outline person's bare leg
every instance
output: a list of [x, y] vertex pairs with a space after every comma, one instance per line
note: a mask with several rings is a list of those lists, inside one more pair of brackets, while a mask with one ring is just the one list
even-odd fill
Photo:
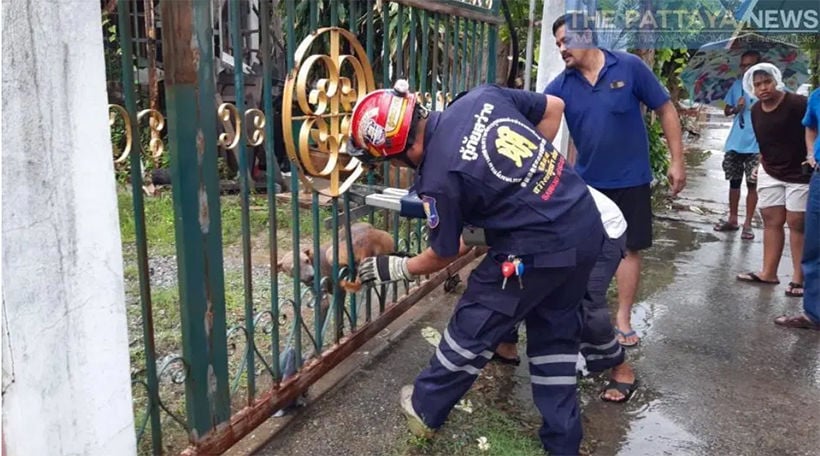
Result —
[[774, 206], [761, 209], [761, 213], [764, 225], [763, 250], [763, 269], [757, 274], [762, 280], [769, 281], [774, 281], [778, 280], [777, 272], [785, 241], [785, 236], [784, 225], [786, 221], [786, 213], [785, 206]]
[[[635, 382], [635, 374], [633, 368], [626, 362], [612, 368], [610, 376], [611, 379], [621, 383], [631, 384]], [[613, 401], [619, 401], [623, 400], [624, 396], [621, 392], [615, 389], [606, 389], [603, 395], [605, 399]]]
[[[641, 265], [641, 255], [639, 251], [633, 251], [629, 250], [620, 264], [616, 273], [619, 306], [616, 321], [617, 328], [624, 333], [628, 333], [632, 331], [631, 322], [631, 312], [639, 286]], [[625, 338], [619, 335], [618, 338], [620, 342], [630, 345], [637, 343], [639, 339], [637, 335], [632, 335]]]
[[755, 184], [747, 185], [746, 208], [746, 214], [744, 223], [743, 227], [747, 229], [751, 228], [751, 224], [754, 216], [757, 204], [758, 198], [757, 192]]
[[799, 284], [803, 284], [804, 279], [801, 265], [804, 242], [804, 225], [805, 221], [804, 212], [798, 212], [786, 211], [786, 220], [789, 227], [789, 232], [790, 248], [793, 266], [793, 270], [792, 281]]
[[732, 225], [737, 226], [738, 224], [739, 200], [740, 200], [741, 190], [737, 189], [730, 188], [729, 193], [729, 214], [727, 222]]

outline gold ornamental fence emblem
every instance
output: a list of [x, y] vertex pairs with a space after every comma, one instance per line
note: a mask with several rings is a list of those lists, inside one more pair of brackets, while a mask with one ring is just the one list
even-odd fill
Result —
[[328, 27], [317, 30], [300, 43], [295, 52], [295, 66], [288, 76], [284, 89], [282, 110], [283, 134], [287, 153], [297, 166], [301, 178], [305, 184], [324, 195], [334, 197], [342, 195], [361, 175], [364, 170], [360, 161], [346, 153], [346, 146], [352, 109], [367, 93], [375, 89], [374, 76], [365, 50], [352, 32], [336, 27]]

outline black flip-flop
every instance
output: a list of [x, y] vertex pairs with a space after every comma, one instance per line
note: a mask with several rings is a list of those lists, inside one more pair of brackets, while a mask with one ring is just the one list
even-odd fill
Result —
[[[609, 382], [603, 389], [599, 397], [605, 402], [622, 403], [627, 402], [632, 396], [639, 384], [639, 382], [636, 377], [633, 383], [625, 383], [619, 382], [611, 378]], [[619, 400], [607, 399], [605, 396], [606, 391], [612, 389], [616, 390], [625, 396]]]
[[728, 232], [740, 230], [740, 226], [731, 224], [727, 221], [721, 219], [718, 223], [713, 226], [714, 231], [721, 232]]
[[504, 357], [495, 353], [494, 354], [490, 361], [494, 361], [503, 364], [517, 366], [520, 364], [520, 357], [516, 356], [515, 358], [510, 358]]
[[[803, 284], [794, 282], [789, 282], [787, 290], [785, 291], [785, 295], [789, 297], [795, 297], [802, 298], [804, 294], [804, 288]], [[795, 289], [799, 289], [799, 292], [794, 291]]]
[[736, 276], [737, 280], [745, 282], [754, 283], [764, 284], [769, 285], [776, 285], [780, 283], [780, 280], [772, 281], [767, 281], [762, 279], [753, 272], [746, 273], [740, 274]]

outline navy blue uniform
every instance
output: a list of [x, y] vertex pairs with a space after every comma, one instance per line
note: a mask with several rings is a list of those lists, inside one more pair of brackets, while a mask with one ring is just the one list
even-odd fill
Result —
[[[465, 394], [502, 339], [522, 320], [527, 324], [529, 362], [534, 400], [544, 419], [540, 435], [545, 448], [553, 454], [577, 454], [581, 438], [575, 371], [581, 325], [579, 306], [605, 236], [597, 208], [582, 179], [569, 167], [562, 156], [535, 130], [546, 109], [545, 95], [486, 85], [477, 87], [453, 103], [445, 112], [430, 113], [425, 131], [423, 160], [419, 166], [415, 186], [425, 205], [431, 248], [441, 257], [453, 257], [459, 251], [461, 230], [466, 224], [484, 228], [490, 250], [469, 278], [467, 289], [458, 304], [429, 367], [416, 378], [412, 406], [430, 428], [439, 428], [456, 402]], [[502, 290], [501, 264], [511, 254], [524, 262], [523, 290], [512, 276]]]

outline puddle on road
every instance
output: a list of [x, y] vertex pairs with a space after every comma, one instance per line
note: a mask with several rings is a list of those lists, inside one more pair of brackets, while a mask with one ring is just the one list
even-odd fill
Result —
[[621, 441], [620, 454], [635, 456], [686, 455], [699, 454], [698, 449], [703, 447], [703, 443], [696, 437], [679, 426], [672, 420], [668, 418], [657, 408], [657, 401], [649, 404], [642, 410], [635, 412], [629, 422], [629, 428]]
[[[684, 261], [686, 253], [700, 249], [703, 244], [715, 242], [721, 240], [711, 232], [693, 227], [685, 223], [665, 220], [657, 220], [654, 225], [654, 238], [653, 247], [643, 252], [643, 262], [640, 289], [633, 310], [633, 327], [643, 336], [650, 329], [652, 320], [657, 317], [657, 311], [650, 297], [656, 293], [661, 291], [673, 283], [679, 272], [678, 263]], [[608, 294], [611, 310], [616, 311], [617, 301], [617, 291], [614, 280]]]

